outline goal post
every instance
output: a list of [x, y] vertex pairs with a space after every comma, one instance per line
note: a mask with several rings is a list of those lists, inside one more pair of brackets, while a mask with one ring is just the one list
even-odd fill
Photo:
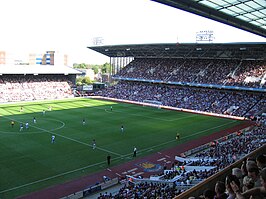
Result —
[[155, 107], [159, 109], [161, 108], [162, 104], [162, 102], [154, 100], [143, 100], [143, 106], [148, 106]]

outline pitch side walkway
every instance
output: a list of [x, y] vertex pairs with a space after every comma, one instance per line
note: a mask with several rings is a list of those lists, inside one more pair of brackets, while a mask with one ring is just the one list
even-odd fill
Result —
[[252, 122], [247, 122], [233, 128], [222, 131], [215, 133], [210, 136], [206, 136], [199, 139], [188, 142], [177, 146], [173, 148], [169, 149], [144, 157], [138, 158], [138, 157], [131, 161], [121, 165], [115, 166], [100, 172], [86, 176], [76, 180], [50, 187], [40, 191], [31, 193], [31, 194], [24, 196], [18, 198], [23, 199], [48, 199], [57, 199], [71, 194], [85, 189], [93, 185], [97, 182], [102, 182], [104, 175], [111, 178], [120, 177], [124, 177], [127, 175], [137, 176], [140, 175], [146, 177], [154, 174], [158, 174], [162, 172], [162, 170], [155, 172], [149, 172], [142, 167], [141, 165], [149, 164], [161, 166], [162, 169], [165, 164], [169, 168], [170, 168], [175, 158], [175, 156], [180, 154], [191, 149], [207, 143], [231, 133], [232, 133], [252, 125]]

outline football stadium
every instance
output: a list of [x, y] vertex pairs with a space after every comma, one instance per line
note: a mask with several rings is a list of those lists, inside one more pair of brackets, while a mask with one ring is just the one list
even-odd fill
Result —
[[[44, 56], [33, 60], [42, 63], [38, 65], [11, 65], [0, 63], [0, 158], [0, 199], [19, 198], [53, 199], [62, 198], [67, 199], [90, 198], [108, 199], [115, 198], [178, 198], [182, 199], [215, 198], [234, 198], [265, 197], [266, 191], [266, 43], [217, 43], [203, 42], [211, 37], [211, 32], [201, 32], [199, 36], [200, 43], [173, 43], [88, 46], [88, 48], [110, 58], [111, 72], [110, 85], [82, 93], [77, 90], [76, 79], [82, 72], [76, 69], [65, 66], [54, 67], [56, 53], [48, 50]], [[155, 0], [163, 6], [170, 6], [203, 16], [266, 37], [265, 14], [265, 2], [257, 0], [236, 1], [231, 3], [225, 1], [177, 0], [179, 1]], [[234, 8], [243, 10], [240, 17], [233, 12]], [[6, 55], [0, 52], [0, 58]]]

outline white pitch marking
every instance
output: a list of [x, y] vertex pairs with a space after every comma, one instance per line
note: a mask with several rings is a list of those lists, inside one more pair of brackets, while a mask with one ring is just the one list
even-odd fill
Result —
[[144, 174], [144, 172], [140, 172], [135, 174], [132, 176], [136, 176]]
[[126, 171], [128, 172], [132, 172], [138, 169], [139, 168], [133, 168], [133, 169]]
[[[86, 145], [87, 146], [92, 147], [92, 145], [86, 143], [72, 138], [56, 133], [42, 128], [36, 127], [38, 126], [28, 125], [36, 129], [38, 129], [42, 131], [46, 132], [50, 134], [57, 135], [58, 137], [62, 137], [64, 138], [80, 144]], [[97, 149], [103, 151], [116, 155], [121, 157], [122, 156], [124, 155], [120, 154], [104, 149], [100, 147], [97, 147]], [[11, 119], [11, 118], [5, 116], [1, 116], [4, 118]], [[19, 122], [21, 121], [15, 120], [13, 121]], [[63, 123], [62, 120], [61, 122]], [[60, 121], [59, 119], [58, 121]]]

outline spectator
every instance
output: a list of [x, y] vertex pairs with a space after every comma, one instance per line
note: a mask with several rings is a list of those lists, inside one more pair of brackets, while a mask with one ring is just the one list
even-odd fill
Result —
[[255, 187], [243, 193], [241, 193], [240, 189], [241, 188], [237, 186], [235, 182], [231, 182], [232, 189], [233, 189], [236, 194], [238, 199], [241, 199], [250, 198], [250, 196], [255, 197], [260, 197], [262, 198], [266, 196], [266, 168], [263, 168], [260, 174], [260, 178], [262, 186], [258, 187]]
[[224, 192], [226, 191], [225, 183], [221, 182], [223, 181], [218, 181], [217, 183], [216, 181], [215, 188], [215, 197], [213, 198], [218, 199], [227, 199], [228, 195]]
[[266, 167], [266, 155], [264, 154], [260, 154], [262, 155], [257, 156], [256, 161], [257, 165], [259, 168], [259, 169], [263, 170], [262, 169]]
[[214, 199], [215, 193], [215, 192], [210, 189], [208, 189], [204, 191], [203, 196], [204, 199]]
[[249, 176], [245, 176], [243, 179], [243, 186], [240, 186], [238, 187], [242, 187], [242, 192], [244, 192], [252, 188], [254, 188], [254, 184], [255, 184], [253, 179]]
[[230, 184], [233, 180], [237, 185], [239, 188], [240, 186], [240, 182], [236, 176], [231, 174], [227, 175], [227, 176], [225, 180], [225, 183], [228, 196], [227, 199], [235, 199], [236, 197], [236, 195], [231, 186]]
[[257, 166], [252, 166], [248, 168], [248, 176], [252, 178], [254, 182], [254, 187], [260, 187], [261, 185], [259, 174], [259, 170]]
[[232, 175], [235, 175], [238, 179], [240, 183], [241, 188], [243, 184], [243, 175], [241, 169], [240, 169], [236, 167], [237, 168], [233, 168], [232, 171]]

